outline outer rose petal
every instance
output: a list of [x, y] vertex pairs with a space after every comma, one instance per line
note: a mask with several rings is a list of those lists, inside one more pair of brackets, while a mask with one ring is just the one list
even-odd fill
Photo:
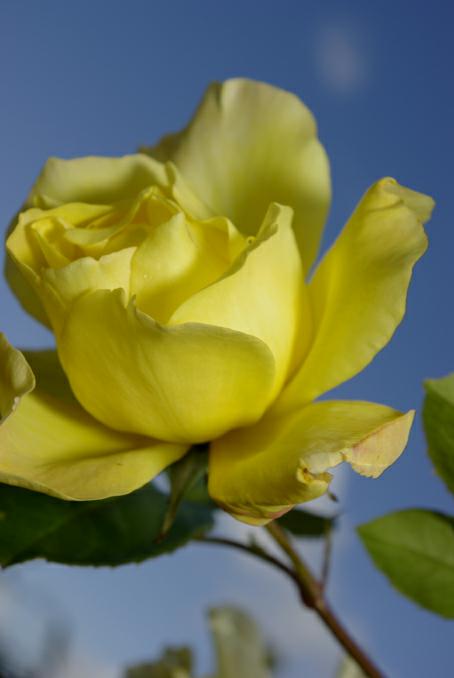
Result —
[[9, 415], [15, 410], [21, 398], [32, 390], [35, 385], [35, 379], [31, 369], [21, 352], [17, 350], [9, 344], [5, 336], [0, 332], [0, 424], [4, 422]]
[[360, 372], [389, 341], [405, 312], [406, 297], [413, 267], [427, 247], [427, 239], [422, 225], [430, 216], [433, 205], [433, 199], [400, 186], [391, 178], [380, 180], [367, 192], [339, 237], [320, 264], [309, 286], [314, 316], [314, 341], [299, 371], [284, 391], [276, 404], [276, 412], [285, 411], [309, 402]]
[[90, 156], [66, 160], [53, 157], [48, 160], [27, 198], [27, 206], [38, 206], [46, 209], [67, 203], [75, 203], [108, 204], [135, 197], [143, 189], [154, 184], [167, 184], [166, 172], [161, 164], [143, 154], [135, 154], [116, 158], [110, 157]]
[[128, 493], [142, 486], [184, 454], [187, 448], [183, 445], [171, 444], [110, 430], [98, 422], [82, 409], [73, 397], [53, 351], [26, 354], [37, 375], [38, 383], [36, 390], [24, 397], [15, 413], [0, 426], [0, 482], [27, 488], [66, 499], [80, 500], [99, 499]]
[[[0, 481], [72, 500], [90, 500], [125, 494], [143, 485], [184, 454], [187, 446], [166, 443], [110, 430], [95, 420], [83, 410], [71, 394], [54, 352], [38, 352], [27, 355], [37, 374], [38, 384], [36, 390], [25, 396], [14, 414], [0, 426]], [[1, 372], [0, 393], [5, 385]]]
[[303, 268], [292, 229], [292, 212], [290, 208], [274, 204], [270, 207], [258, 236], [237, 260], [223, 278], [191, 297], [175, 311], [169, 321], [170, 326], [191, 321], [224, 327], [260, 338], [271, 350], [276, 362], [275, 392], [279, 392], [290, 371], [298, 364], [311, 336], [311, 319]]
[[232, 432], [212, 443], [209, 468], [209, 492], [213, 499], [240, 521], [252, 524], [264, 524], [288, 511], [296, 504], [314, 499], [324, 493], [328, 487], [331, 477], [327, 470], [343, 461], [348, 461], [357, 472], [375, 478], [397, 459], [406, 445], [414, 413], [403, 414], [385, 406], [367, 402], [325, 401], [310, 404], [299, 411], [276, 418], [266, 415], [256, 426]]
[[270, 203], [275, 202], [291, 206], [295, 212], [294, 228], [307, 272], [315, 259], [330, 200], [330, 181], [328, 161], [324, 150], [316, 136], [316, 125], [311, 113], [295, 95], [267, 84], [243, 79], [231, 79], [222, 84], [214, 83], [208, 89], [191, 122], [181, 133], [164, 137], [156, 148], [149, 149], [150, 154], [161, 160], [170, 160], [174, 162], [194, 191], [214, 213], [228, 216], [243, 233], [255, 235]]
[[148, 435], [159, 439], [190, 443], [203, 442], [214, 438], [237, 426], [249, 425], [258, 420], [270, 402], [275, 372], [273, 355], [265, 344], [254, 337], [227, 329], [194, 323], [170, 327], [162, 326], [135, 308], [132, 302], [127, 306], [124, 293], [119, 290], [93, 292], [81, 297], [74, 303], [58, 341], [59, 352], [62, 364], [77, 398], [92, 415], [112, 428]]

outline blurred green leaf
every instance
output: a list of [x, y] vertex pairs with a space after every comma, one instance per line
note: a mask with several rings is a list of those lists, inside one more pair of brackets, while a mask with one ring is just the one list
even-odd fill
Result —
[[[240, 609], [228, 606], [214, 608], [209, 611], [209, 621], [215, 653], [216, 668], [214, 673], [204, 678], [271, 678], [269, 654], [258, 626], [250, 616]], [[175, 648], [171, 647], [165, 650], [157, 661], [146, 662], [126, 669], [123, 678], [194, 678], [194, 663], [191, 651], [188, 647]]]
[[0, 484], [0, 565], [4, 567], [35, 558], [41, 558], [60, 563], [83, 565], [118, 565], [130, 562], [136, 562], [171, 552], [187, 543], [192, 537], [207, 531], [212, 527], [212, 509], [208, 506], [186, 502], [182, 504], [176, 520], [166, 538], [157, 542], [168, 503], [167, 496], [150, 484], [126, 496], [99, 501], [81, 502], [67, 502], [43, 494]]
[[417, 509], [412, 509], [389, 514], [360, 526], [357, 531], [375, 564], [398, 590], [422, 606], [445, 617], [454, 618], [454, 519], [440, 513]]
[[217, 669], [215, 673], [211, 678], [271, 678], [267, 649], [259, 629], [252, 618], [240, 609], [233, 607], [224, 606], [210, 610], [209, 619], [216, 651]]
[[126, 671], [123, 678], [191, 678], [193, 663], [191, 649], [184, 647], [179, 648], [167, 648], [160, 659], [155, 662], [142, 664], [130, 667]]
[[450, 491], [454, 494], [454, 373], [446, 377], [435, 380], [429, 380], [425, 382], [426, 396], [423, 411], [423, 421], [428, 444], [428, 449], [430, 457], [438, 474], [445, 483]]
[[293, 534], [302, 537], [323, 537], [334, 527], [335, 519], [318, 515], [301, 509], [294, 509], [280, 517], [277, 521], [280, 525]]
[[338, 670], [336, 674], [336, 678], [367, 678], [366, 674], [363, 671], [353, 659], [349, 656], [345, 656], [340, 665]]

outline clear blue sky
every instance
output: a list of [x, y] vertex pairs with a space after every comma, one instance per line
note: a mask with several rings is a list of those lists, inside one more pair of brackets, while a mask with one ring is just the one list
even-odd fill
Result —
[[[332, 163], [334, 199], [324, 245], [334, 237], [368, 185], [381, 176], [392, 175], [405, 184], [433, 195], [438, 205], [429, 229], [430, 249], [416, 269], [405, 321], [392, 342], [363, 374], [338, 390], [341, 397], [380, 401], [402, 409], [421, 406], [423, 378], [442, 375], [454, 369], [453, 283], [454, 197], [452, 167], [454, 116], [452, 27], [454, 12], [449, 2], [359, 2], [195, 0], [161, 2], [97, 0], [76, 2], [0, 0], [0, 222], [5, 228], [48, 155], [125, 154], [184, 124], [209, 81], [240, 75], [264, 80], [296, 92], [313, 110]], [[335, 645], [309, 615], [300, 613], [290, 588], [279, 576], [235, 554], [193, 546], [172, 557], [114, 571], [74, 569], [40, 563], [26, 565], [2, 576], [35, 619], [31, 629], [53, 614], [66, 619], [72, 634], [72, 656], [98, 662], [110, 677], [121, 662], [138, 660], [155, 653], [164, 642], [195, 643], [204, 668], [209, 660], [202, 610], [225, 601], [241, 602], [258, 616], [268, 635], [288, 658], [279, 675], [283, 678], [332, 676], [338, 656]], [[448, 638], [453, 626], [403, 599], [375, 572], [353, 533], [353, 526], [392, 509], [420, 505], [452, 511], [452, 501], [430, 470], [418, 420], [405, 456], [379, 481], [369, 481], [342, 470], [336, 480], [344, 518], [337, 538], [329, 593], [336, 608], [393, 678], [445, 676], [453, 658]], [[22, 312], [2, 280], [0, 284], [0, 327], [16, 345], [49, 346], [50, 336]], [[237, 529], [228, 518], [224, 529]]]

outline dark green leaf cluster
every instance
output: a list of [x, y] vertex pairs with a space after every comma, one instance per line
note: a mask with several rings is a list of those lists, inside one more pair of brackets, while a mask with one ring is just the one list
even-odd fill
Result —
[[56, 562], [77, 565], [112, 566], [132, 562], [137, 562], [171, 552], [187, 543], [190, 539], [211, 529], [213, 525], [213, 512], [210, 506], [187, 501], [183, 503], [166, 536], [161, 538], [162, 527], [168, 506], [167, 496], [155, 487], [149, 484], [133, 493], [122, 497], [99, 501], [81, 502], [64, 501], [42, 494], [5, 485], [0, 485], [0, 565], [5, 567], [34, 558], [42, 558]]

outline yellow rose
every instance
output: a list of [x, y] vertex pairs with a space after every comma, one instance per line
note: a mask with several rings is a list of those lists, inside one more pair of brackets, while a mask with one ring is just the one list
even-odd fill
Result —
[[142, 153], [121, 158], [50, 159], [7, 240], [9, 283], [27, 309], [50, 326], [55, 335], [60, 365], [54, 352], [28, 353], [27, 360], [4, 340], [0, 345], [0, 407], [7, 416], [0, 429], [0, 480], [71, 499], [86, 500], [128, 493], [146, 483], [197, 443], [210, 442], [209, 491], [214, 500], [242, 521], [261, 524], [326, 491], [330, 481], [329, 469], [346, 459], [358, 473], [376, 477], [400, 455], [406, 444], [413, 415], [368, 402], [315, 401], [321, 395], [360, 372], [389, 340], [403, 316], [412, 267], [427, 247], [422, 223], [429, 218], [433, 200], [384, 178], [368, 190], [339, 237], [310, 278], [308, 274], [316, 256], [330, 197], [329, 167], [309, 110], [293, 95], [265, 84], [235, 79], [209, 88], [189, 127]]

